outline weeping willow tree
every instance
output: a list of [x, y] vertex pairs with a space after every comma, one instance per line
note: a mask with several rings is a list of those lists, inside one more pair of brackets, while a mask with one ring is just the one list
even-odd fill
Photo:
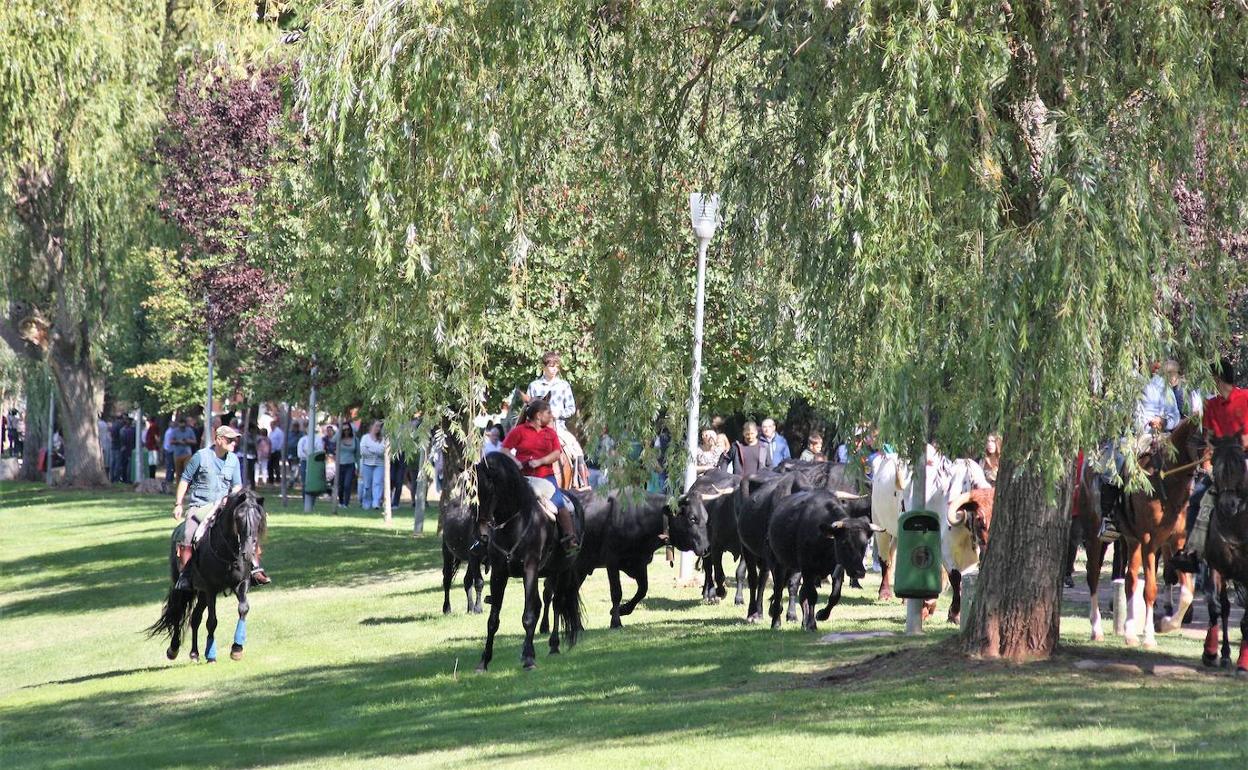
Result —
[[7, 227], [0, 227], [0, 270], [4, 276], [6, 306], [0, 335], [17, 353], [48, 364], [56, 384], [64, 431], [67, 479], [73, 483], [91, 485], [106, 483], [95, 422], [103, 405], [105, 383], [101, 373], [106, 320], [114, 309], [112, 290], [146, 215], [144, 207], [152, 181], [142, 157], [158, 114], [154, 90], [160, 54], [160, 4], [77, 0], [42, 2], [18, 0], [0, 10], [0, 192]]
[[[1173, 195], [1178, 183], [1196, 187], [1212, 229], [1243, 225], [1247, 24], [1243, 3], [911, 2], [655, 3], [636, 1], [592, 4], [368, 2], [312, 14], [303, 57], [304, 107], [318, 187], [309, 210], [319, 229], [307, 273], [329, 293], [362, 298], [344, 348], [395, 413], [434, 408], [474, 410], [489, 375], [486, 337], [542, 335], [525, 323], [517, 273], [541, 267], [540, 252], [575, 254], [589, 277], [586, 299], [596, 314], [590, 336], [600, 372], [594, 398], [610, 418], [637, 431], [663, 405], [679, 409], [684, 398], [691, 247], [683, 219], [685, 194], [698, 188], [724, 191], [729, 210], [724, 251], [760, 291], [750, 303], [761, 324], [811, 341], [820, 351], [819, 383], [844, 418], [875, 421], [885, 436], [917, 451], [925, 439], [940, 440], [950, 454], [977, 449], [985, 431], [1003, 429], [1007, 451], [975, 618], [963, 643], [969, 653], [1020, 659], [1048, 655], [1058, 638], [1062, 549], [1068, 525], [1068, 472], [1075, 452], [1124, 427], [1147, 361], [1176, 350], [1195, 362], [1213, 357], [1226, 334], [1226, 285], [1244, 280], [1216, 240], [1185, 231]], [[1196, 174], [1192, 159], [1198, 134], [1224, 150]], [[568, 199], [582, 205], [569, 218], [549, 214]]]

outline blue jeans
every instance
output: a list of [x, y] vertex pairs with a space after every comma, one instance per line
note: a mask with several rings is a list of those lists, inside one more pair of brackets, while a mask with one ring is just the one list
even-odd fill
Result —
[[172, 482], [174, 479], [174, 459], [171, 451], [166, 451], [165, 454], [166, 475], [165, 476], [166, 482]]
[[371, 509], [375, 510], [380, 508], [381, 504], [384, 470], [381, 465], [362, 465], [362, 484], [360, 493], [361, 501], [361, 507], [366, 510]]
[[356, 468], [354, 464], [349, 464], [338, 467], [338, 471], [341, 475], [339, 482], [339, 504], [345, 506], [349, 505], [356, 482]]

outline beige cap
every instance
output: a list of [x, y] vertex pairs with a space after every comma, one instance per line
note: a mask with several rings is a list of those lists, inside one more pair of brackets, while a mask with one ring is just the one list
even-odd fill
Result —
[[234, 428], [228, 425], [222, 425], [216, 429], [215, 434], [216, 438], [236, 438], [242, 435], [240, 432]]

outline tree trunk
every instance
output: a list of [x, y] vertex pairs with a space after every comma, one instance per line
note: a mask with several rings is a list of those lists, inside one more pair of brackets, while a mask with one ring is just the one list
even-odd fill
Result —
[[49, 383], [45, 368], [28, 361], [23, 366], [23, 384], [26, 400], [25, 430], [22, 457], [21, 480], [42, 483], [45, 479], [44, 474], [37, 469], [39, 450], [46, 448], [47, 438], [47, 420], [49, 389]]
[[103, 466], [103, 458], [99, 442], [97, 421], [103, 407], [104, 390], [89, 363], [67, 360], [54, 352], [49, 357], [58, 392], [58, 422], [62, 429], [64, 444], [66, 485], [80, 487], [108, 487], [108, 479]]
[[[1016, 428], [1006, 434], [1002, 443], [1011, 450], [1003, 455], [995, 496], [990, 544], [980, 569], [978, 595], [972, 603], [970, 620], [962, 639], [963, 650], [971, 655], [1020, 661], [1048, 658], [1058, 643], [1066, 537], [1069, 530], [1070, 479], [1068, 475], [1056, 490], [1047, 489], [1042, 474], [1032, 463], [1020, 466], [1015, 458], [1022, 457], [1027, 444], [1026, 430]], [[1047, 502], [1052, 493], [1056, 502]], [[1009, 421], [1016, 426], [1023, 421]]]

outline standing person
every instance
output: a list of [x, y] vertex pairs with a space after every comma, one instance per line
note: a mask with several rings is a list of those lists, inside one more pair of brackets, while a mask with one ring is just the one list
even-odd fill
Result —
[[177, 428], [177, 422], [172, 416], [164, 432], [161, 447], [164, 456], [166, 468], [166, 482], [171, 483], [174, 479], [174, 453], [173, 438]]
[[[563, 452], [557, 432], [551, 427], [555, 419], [552, 411], [545, 400], [537, 398], [529, 401], [523, 410], [521, 422], [505, 437], [503, 446], [520, 466], [525, 476], [545, 481], [554, 491], [547, 495], [557, 508], [556, 515], [562, 542], [569, 556], [580, 550], [572, 519], [574, 510], [571, 502], [558, 486], [553, 464]], [[545, 485], [539, 482], [535, 488], [546, 489]]]
[[759, 440], [758, 425], [752, 421], [747, 421], [743, 427], [743, 441], [734, 442], [730, 451], [730, 459], [733, 473], [744, 478], [764, 467], [772, 467], [772, 454], [768, 446]]
[[719, 466], [723, 456], [718, 445], [716, 432], [711, 428], [704, 428], [700, 434], [700, 442], [694, 458], [696, 473], [699, 475]]
[[382, 423], [375, 419], [370, 425], [368, 433], [360, 439], [359, 453], [362, 472], [361, 507], [365, 510], [380, 510], [384, 477], [385, 443], [381, 435]]
[[495, 425], [486, 428], [483, 438], [482, 459], [489, 454], [503, 451], [501, 435], [501, 430], [499, 426]]
[[[254, 489], [256, 481], [256, 469], [258, 453], [257, 444], [258, 436], [252, 423], [243, 435], [241, 440], [240, 457], [245, 463], [245, 478], [248, 485]], [[235, 429], [240, 429], [236, 420], [234, 425]]]
[[713, 415], [711, 422], [711, 427], [716, 434], [716, 442], [722, 454], [726, 457], [730, 452], [732, 444], [727, 435], [725, 429], [725, 418], [721, 415]]
[[147, 479], [155, 479], [156, 469], [159, 459], [159, 450], [161, 446], [161, 434], [155, 417], [148, 417], [143, 444], [146, 455]]
[[180, 478], [198, 443], [198, 439], [194, 427], [194, 418], [184, 415], [175, 430], [171, 441], [173, 456], [175, 478]]
[[532, 381], [523, 397], [526, 403], [533, 399], [540, 399], [546, 402], [553, 416], [553, 426], [564, 452], [571, 467], [563, 471], [563, 481], [570, 480], [573, 485], [587, 484], [588, 474], [584, 464], [584, 452], [579, 442], [567, 428], [566, 423], [576, 412], [576, 403], [570, 384], [559, 376], [561, 369], [561, 355], [555, 351], [548, 351], [542, 356], [543, 371], [542, 376]]
[[120, 446], [118, 469], [118, 480], [124, 483], [137, 482], [137, 479], [132, 479], [133, 469], [133, 456], [136, 439], [137, 427], [132, 419], [119, 416], [120, 428], [119, 432]]
[[258, 432], [256, 443], [256, 463], [258, 470], [253, 473], [253, 487], [258, 481], [266, 481], [267, 471], [271, 466], [272, 456], [272, 443], [267, 429], [261, 428]]
[[808, 462], [825, 462], [827, 459], [823, 449], [823, 437], [821, 433], [817, 431], [812, 431], [808, 436], [807, 441], [807, 445], [801, 454], [799, 459]]
[[[230, 426], [222, 426], [215, 431], [213, 446], [196, 451], [184, 467], [176, 492], [173, 519], [180, 521], [184, 514], [184, 501], [190, 504], [185, 510], [186, 522], [182, 538], [177, 547], [179, 575], [174, 590], [189, 591], [192, 587], [187, 567], [192, 553], [195, 532], [202, 526], [208, 525], [226, 497], [242, 489], [241, 474], [236, 455], [232, 450], [238, 444], [239, 432]], [[258, 543], [251, 578], [253, 584], [262, 585], [272, 582], [259, 563], [261, 552]]]
[[356, 482], [358, 454], [358, 444], [354, 436], [354, 430], [349, 422], [341, 427], [336, 443], [337, 452], [336, 457], [339, 490], [338, 497], [340, 506], [348, 507]]
[[771, 454], [771, 460], [770, 465], [773, 467], [778, 466], [783, 461], [791, 458], [791, 452], [787, 440], [777, 432], [777, 427], [773, 418], [765, 418], [762, 423], [762, 443], [766, 444]]
[[296, 452], [300, 467], [300, 483], [306, 482], [307, 462], [309, 456], [324, 449], [324, 440], [309, 424], [306, 431], [298, 440], [296, 447]]
[[1001, 437], [996, 434], [989, 434], [986, 440], [984, 455], [980, 463], [987, 481], [991, 485], [995, 487], [1000, 464], [1000, 457]]
[[285, 447], [285, 434], [279, 423], [275, 420], [269, 434], [271, 452], [266, 470], [269, 485], [280, 483], [281, 475], [281, 461]]
[[[292, 468], [296, 467], [300, 459], [298, 456], [298, 448], [304, 434], [301, 420], [294, 420], [291, 426], [290, 434], [285, 437], [285, 453], [286, 459]], [[294, 480], [289, 480], [293, 483]]]
[[112, 475], [113, 459], [112, 455], [113, 443], [112, 441], [109, 422], [105, 418], [102, 413], [97, 423], [98, 437], [102, 455], [104, 470], [110, 481], [112, 480]]

